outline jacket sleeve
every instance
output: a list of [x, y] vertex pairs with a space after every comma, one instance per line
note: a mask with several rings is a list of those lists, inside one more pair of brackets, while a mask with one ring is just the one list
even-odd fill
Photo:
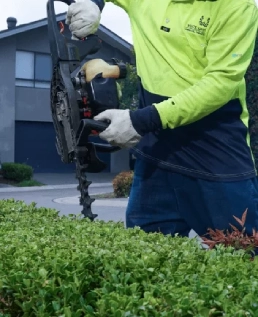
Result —
[[98, 5], [101, 11], [102, 11], [104, 7], [106, 2], [111, 2], [118, 6], [122, 8], [128, 13], [129, 8], [131, 0], [91, 0]]
[[256, 6], [247, 2], [244, 7], [239, 5], [229, 10], [212, 26], [208, 35], [208, 43], [206, 49], [206, 56], [208, 60], [208, 65], [204, 72], [204, 76], [196, 84], [176, 95], [158, 104], [154, 104], [159, 114], [163, 128], [174, 128], [192, 123], [210, 114], [224, 105], [233, 98], [238, 97], [238, 87], [244, 81], [244, 76], [251, 61], [254, 50], [255, 40], [257, 34], [258, 22], [258, 11]]

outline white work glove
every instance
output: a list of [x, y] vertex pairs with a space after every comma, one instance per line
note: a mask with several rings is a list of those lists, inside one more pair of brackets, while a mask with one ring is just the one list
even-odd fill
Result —
[[98, 135], [102, 139], [106, 141], [110, 144], [114, 146], [118, 146], [122, 148], [131, 148], [138, 144], [141, 138], [141, 137], [136, 131], [133, 126], [130, 118], [129, 109], [123, 110], [119, 110], [116, 109], [112, 110], [106, 110], [94, 117], [94, 120], [105, 121], [111, 122], [107, 129], [106, 129]]
[[79, 38], [84, 38], [92, 34], [96, 33], [99, 26], [101, 17], [101, 13], [99, 7], [95, 3], [90, 0], [79, 0], [75, 3], [73, 3], [69, 6], [66, 18], [66, 24], [69, 25], [69, 28], [73, 36], [73, 39]]

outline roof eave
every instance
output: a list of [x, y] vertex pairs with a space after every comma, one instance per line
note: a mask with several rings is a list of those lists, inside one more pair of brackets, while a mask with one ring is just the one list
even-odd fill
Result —
[[[0, 34], [0, 39], [2, 39], [16, 35], [24, 32], [33, 30], [37, 28], [43, 27], [47, 25], [47, 20], [46, 18], [44, 19], [19, 26], [13, 29], [9, 29], [1, 31]], [[101, 34], [108, 36], [112, 39], [113, 39], [112, 46], [114, 46], [122, 51], [127, 54], [131, 51], [133, 46], [128, 42], [111, 31], [105, 27], [101, 25], [100, 24], [98, 31]], [[66, 16], [66, 13], [64, 13], [56, 15], [56, 18], [57, 22], [65, 20]]]

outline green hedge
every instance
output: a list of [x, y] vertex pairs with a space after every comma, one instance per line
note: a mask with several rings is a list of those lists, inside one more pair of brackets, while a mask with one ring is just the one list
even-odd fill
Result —
[[24, 164], [8, 162], [4, 163], [2, 163], [2, 174], [5, 179], [11, 180], [19, 182], [26, 181], [31, 179], [33, 175], [33, 169], [31, 166]]
[[159, 317], [190, 316], [198, 317], [219, 316], [258, 316], [258, 260], [251, 261], [243, 252], [221, 247], [211, 250], [203, 250], [195, 239], [164, 236], [160, 234], [147, 234], [138, 229], [124, 229], [123, 224], [119, 223], [96, 221], [92, 223], [87, 220], [73, 217], [59, 217], [56, 211], [44, 208], [36, 208], [35, 204], [28, 205], [12, 200], [0, 200], [0, 316], [75, 317], [83, 316], [116, 317], [155, 316]]

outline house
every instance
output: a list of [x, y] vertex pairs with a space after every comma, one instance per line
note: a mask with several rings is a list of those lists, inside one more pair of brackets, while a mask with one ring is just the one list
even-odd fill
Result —
[[[48, 36], [47, 19], [44, 19], [30, 23], [16, 26], [17, 22], [15, 18], [7, 18], [8, 29], [0, 32], [0, 153], [0, 162], [13, 162], [26, 163], [32, 166], [35, 172], [68, 172], [74, 170], [74, 165], [62, 163], [55, 146], [55, 134], [50, 109], [50, 83], [52, 70]], [[90, 58], [101, 58], [107, 61], [116, 58], [131, 63], [133, 58], [132, 53], [132, 45], [102, 25], [101, 24], [97, 33], [102, 41], [102, 48]], [[106, 172], [117, 172], [129, 169], [129, 154], [126, 149], [115, 153], [98, 155], [107, 165]], [[57, 22], [65, 22], [66, 13], [56, 15]], [[66, 25], [64, 34], [71, 38], [70, 30]]]

